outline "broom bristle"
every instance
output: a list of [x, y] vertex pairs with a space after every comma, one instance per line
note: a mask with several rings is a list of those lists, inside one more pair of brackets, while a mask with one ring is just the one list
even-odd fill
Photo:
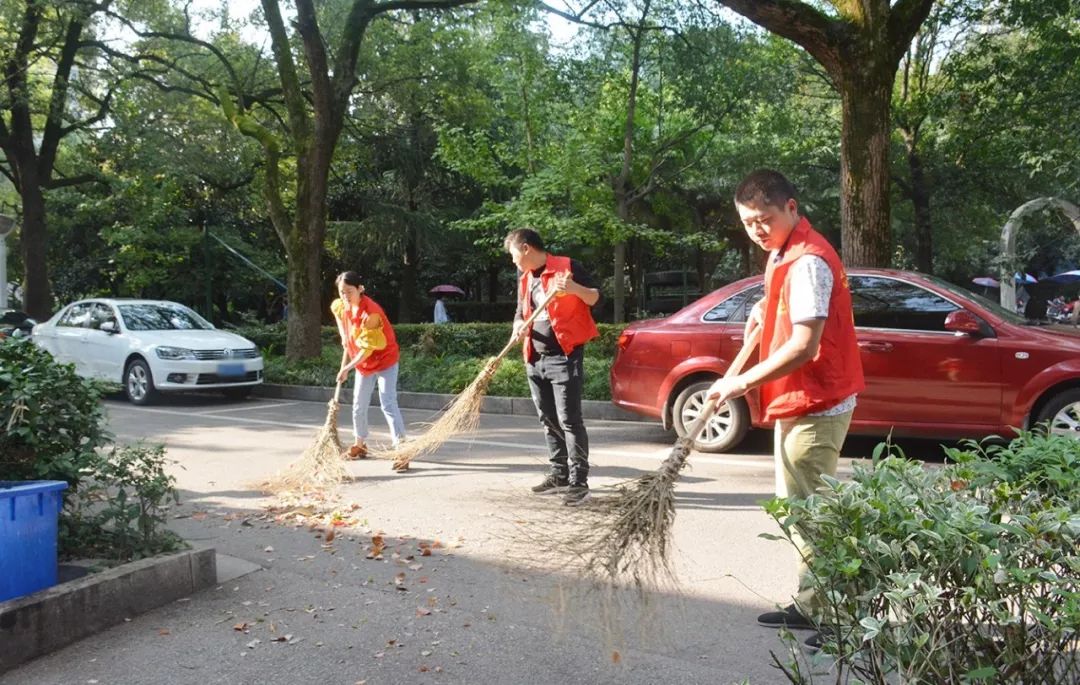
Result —
[[675, 583], [668, 554], [670, 537], [675, 517], [675, 482], [692, 449], [692, 441], [684, 438], [678, 441], [667, 458], [656, 472], [643, 476], [620, 488], [619, 494], [604, 505], [606, 524], [590, 523], [595, 532], [578, 543], [586, 572], [603, 581], [611, 583], [629, 582], [641, 590]]
[[300, 459], [292, 463], [284, 470], [261, 485], [261, 489], [272, 494], [279, 494], [283, 492], [311, 492], [335, 487], [345, 480], [347, 476], [342, 453], [343, 449], [337, 429], [337, 418], [340, 405], [336, 400], [330, 400], [326, 421], [317, 433], [313, 443], [305, 450]]
[[481, 372], [457, 397], [423, 435], [403, 443], [396, 448], [386, 453], [385, 457], [393, 460], [393, 469], [398, 470], [406, 469], [412, 460], [435, 451], [454, 435], [475, 430], [479, 424], [482, 404], [493, 377], [503, 357], [494, 357], [487, 362]]

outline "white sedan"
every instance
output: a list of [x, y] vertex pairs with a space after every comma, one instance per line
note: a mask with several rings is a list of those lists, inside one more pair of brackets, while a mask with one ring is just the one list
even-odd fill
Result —
[[33, 340], [60, 362], [73, 364], [81, 376], [121, 383], [129, 400], [137, 405], [152, 402], [158, 392], [219, 389], [232, 398], [245, 398], [263, 378], [263, 360], [255, 344], [239, 335], [219, 330], [184, 305], [169, 301], [125, 299], [90, 299], [76, 302], [62, 309], [49, 320], [34, 327]]

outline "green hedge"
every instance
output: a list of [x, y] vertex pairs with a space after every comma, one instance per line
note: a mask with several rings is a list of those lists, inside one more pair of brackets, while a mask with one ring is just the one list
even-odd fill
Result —
[[[479, 373], [486, 360], [501, 351], [510, 337], [511, 325], [507, 323], [491, 324], [404, 324], [395, 327], [401, 351], [399, 390], [415, 392], [458, 393]], [[293, 385], [333, 386], [341, 357], [341, 349], [335, 329], [323, 328], [324, 347], [320, 358], [289, 363], [284, 357], [284, 327], [276, 324], [269, 326], [248, 326], [236, 331], [257, 343], [264, 353], [266, 382]], [[600, 324], [601, 337], [586, 346], [585, 363], [586, 381], [584, 399], [610, 401], [609, 373], [621, 325]], [[520, 351], [514, 350], [503, 360], [488, 392], [493, 396], [528, 397], [529, 392]]]
[[[508, 322], [497, 323], [433, 324], [398, 324], [393, 327], [399, 343], [403, 350], [410, 347], [428, 354], [452, 353], [468, 356], [486, 357], [497, 354], [509, 339], [513, 325]], [[284, 321], [273, 324], [250, 324], [231, 328], [234, 332], [251, 340], [267, 355], [283, 355], [285, 348], [286, 333]], [[618, 338], [626, 324], [602, 324], [598, 325], [600, 336], [587, 345], [587, 354], [599, 357], [614, 357]], [[324, 344], [338, 345], [338, 335], [334, 326], [322, 326], [321, 336]]]

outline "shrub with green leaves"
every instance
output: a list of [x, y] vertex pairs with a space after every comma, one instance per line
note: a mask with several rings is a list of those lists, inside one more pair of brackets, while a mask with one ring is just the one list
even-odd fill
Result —
[[0, 480], [64, 480], [74, 491], [97, 457], [96, 450], [107, 444], [110, 437], [104, 427], [104, 418], [100, 403], [101, 386], [76, 374], [73, 366], [57, 364], [49, 354], [27, 340], [0, 339]]
[[[479, 373], [488, 359], [501, 351], [509, 339], [511, 328], [508, 323], [494, 324], [416, 324], [395, 326], [401, 353], [398, 389], [402, 391], [457, 394], [462, 391]], [[290, 362], [281, 355], [264, 352], [265, 382], [292, 385], [334, 386], [341, 358], [341, 349], [336, 333], [328, 342], [326, 335], [320, 358]], [[609, 379], [615, 344], [622, 326], [601, 325], [601, 338], [586, 345], [584, 398], [588, 400], [609, 401], [611, 397]], [[491, 396], [530, 397], [520, 350], [514, 350], [504, 358], [487, 392]]]
[[65, 557], [91, 556], [125, 560], [170, 551], [184, 543], [164, 527], [168, 502], [176, 500], [175, 480], [166, 473], [163, 446], [114, 446], [105, 427], [105, 419], [100, 400], [102, 385], [79, 377], [72, 366], [59, 364], [48, 353], [28, 341], [7, 339], [0, 341], [0, 480], [63, 480], [69, 483], [59, 521], [59, 553]]
[[109, 451], [102, 451], [92, 473], [77, 494], [67, 500], [61, 528], [61, 548], [66, 556], [101, 557], [126, 560], [143, 558], [178, 549], [184, 545], [183, 540], [166, 528], [166, 519], [170, 504], [178, 502], [175, 479], [165, 471], [168, 463], [163, 445], [135, 445], [113, 446]]
[[[824, 650], [837, 659], [836, 669], [864, 682], [942, 683], [947, 682], [1040, 683], [1080, 682], [1080, 512], [1075, 485], [1080, 479], [1080, 443], [1070, 439], [1024, 433], [1006, 446], [983, 446], [975, 442], [949, 452], [958, 464], [928, 468], [897, 453], [883, 457], [880, 449], [871, 465], [856, 465], [850, 482], [827, 479], [827, 491], [804, 500], [773, 499], [766, 509], [781, 525], [782, 537], [792, 542], [796, 532], [810, 547], [809, 565], [822, 607], [817, 619], [834, 637]], [[795, 660], [784, 668], [791, 682], [813, 683], [813, 671]]]

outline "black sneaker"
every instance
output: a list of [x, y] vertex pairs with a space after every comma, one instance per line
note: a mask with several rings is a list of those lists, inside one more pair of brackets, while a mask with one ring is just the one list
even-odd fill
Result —
[[552, 475], [548, 475], [543, 482], [538, 485], [531, 488], [533, 493], [542, 495], [555, 494], [565, 492], [568, 486], [568, 480]]
[[791, 630], [804, 629], [815, 629], [815, 625], [799, 612], [795, 605], [791, 604], [781, 610], [777, 611], [767, 612], [758, 616], [757, 621], [762, 626], [774, 628], [786, 628]]
[[579, 506], [590, 500], [590, 492], [588, 486], [576, 485], [571, 485], [566, 488], [566, 493], [563, 499], [564, 506]]
[[833, 633], [824, 630], [815, 632], [809, 637], [803, 643], [809, 652], [815, 653], [821, 650], [826, 643], [834, 640]]

